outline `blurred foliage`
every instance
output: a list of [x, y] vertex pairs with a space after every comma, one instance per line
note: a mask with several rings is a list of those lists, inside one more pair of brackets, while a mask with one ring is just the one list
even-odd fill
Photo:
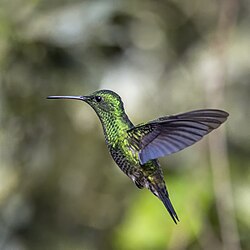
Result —
[[[196, 0], [186, 1], [174, 0], [118, 1], [104, 0], [100, 1], [58, 0], [49, 1], [1, 0], [0, 5], [0, 219], [0, 249], [85, 249], [92, 250], [119, 249], [123, 250], [204, 249], [226, 249], [231, 243], [231, 249], [250, 249], [250, 215], [250, 166], [249, 149], [250, 63], [249, 51], [250, 4], [248, 0], [212, 1]], [[49, 101], [44, 98], [49, 95], [76, 95], [87, 94], [101, 88], [113, 89], [122, 96], [127, 112], [136, 124], [162, 115], [199, 108], [208, 107], [226, 109], [231, 115], [226, 125], [227, 137], [222, 152], [228, 152], [218, 160], [219, 164], [212, 168], [213, 152], [209, 153], [208, 140], [204, 140], [191, 148], [161, 160], [172, 200], [180, 218], [178, 226], [174, 225], [161, 203], [146, 190], [138, 190], [117, 167], [110, 157], [104, 141], [100, 124], [93, 111], [86, 105], [77, 102]], [[227, 181], [229, 189], [222, 189], [215, 180], [215, 170], [224, 164], [230, 175], [222, 179], [217, 178], [222, 185]], [[237, 223], [224, 232], [223, 222], [231, 221]], [[232, 195], [233, 204], [227, 203], [218, 193], [225, 197]], [[221, 131], [216, 131], [215, 136], [222, 137]], [[220, 213], [221, 205], [225, 210]]]

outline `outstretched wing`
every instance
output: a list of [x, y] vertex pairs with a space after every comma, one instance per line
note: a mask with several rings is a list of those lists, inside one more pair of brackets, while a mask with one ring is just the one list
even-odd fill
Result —
[[193, 144], [201, 139], [202, 137], [218, 127], [224, 122], [225, 122], [229, 114], [225, 111], [213, 109], [205, 109], [201, 110], [197, 110], [175, 115], [168, 116], [159, 118], [148, 123], [136, 126], [128, 130], [132, 145], [139, 151], [140, 164], [144, 164], [150, 160], [165, 156], [179, 151]]

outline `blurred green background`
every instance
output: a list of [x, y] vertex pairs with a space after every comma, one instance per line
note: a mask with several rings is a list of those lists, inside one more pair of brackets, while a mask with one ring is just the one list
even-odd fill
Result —
[[[0, 0], [0, 249], [16, 250], [41, 249], [69, 250], [73, 249], [104, 250], [227, 249], [231, 250], [250, 249], [250, 135], [249, 131], [250, 117], [250, 2], [233, 0], [216, 1], [194, 0], [185, 1], [175, 0], [80, 1], [76, 0]], [[102, 88], [114, 90], [121, 95], [128, 114], [135, 124], [169, 114], [202, 108], [220, 108], [230, 112], [230, 117], [226, 124], [197, 144], [183, 151], [160, 160], [172, 201], [180, 218], [180, 222], [176, 227], [161, 202], [147, 190], [139, 190], [118, 168], [110, 157], [105, 144], [101, 126], [93, 110], [84, 103], [71, 101], [53, 101], [44, 99], [49, 95], [85, 95]]]

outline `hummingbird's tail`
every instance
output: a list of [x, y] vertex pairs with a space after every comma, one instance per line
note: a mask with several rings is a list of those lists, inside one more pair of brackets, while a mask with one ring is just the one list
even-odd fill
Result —
[[179, 219], [172, 204], [170, 200], [167, 192], [165, 188], [165, 192], [159, 191], [158, 192], [158, 196], [159, 198], [163, 203], [167, 209], [174, 222], [177, 224], [177, 221], [179, 221]]
[[178, 220], [179, 222], [179, 219], [171, 202], [166, 188], [165, 185], [161, 187], [154, 185], [150, 184], [152, 185], [149, 185], [150, 190], [161, 200], [168, 211], [170, 215], [175, 223], [176, 225]]

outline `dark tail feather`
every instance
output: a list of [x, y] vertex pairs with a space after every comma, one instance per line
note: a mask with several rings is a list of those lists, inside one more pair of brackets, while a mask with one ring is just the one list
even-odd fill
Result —
[[167, 190], [163, 189], [165, 190], [159, 190], [157, 191], [159, 199], [162, 201], [169, 213], [176, 225], [178, 223], [176, 222], [180, 220], [179, 219], [170, 200], [168, 195]]

